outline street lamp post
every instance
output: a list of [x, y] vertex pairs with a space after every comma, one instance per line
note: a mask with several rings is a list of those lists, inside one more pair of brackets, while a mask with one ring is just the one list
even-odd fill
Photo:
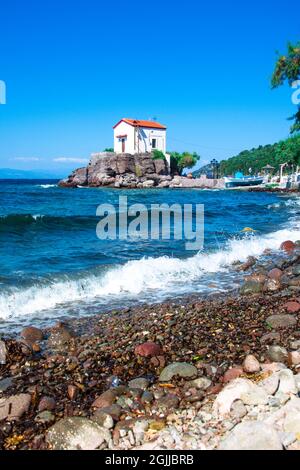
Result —
[[213, 179], [218, 179], [218, 174], [219, 166], [220, 166], [218, 161], [216, 159], [212, 159], [210, 163], [212, 168], [213, 174]]

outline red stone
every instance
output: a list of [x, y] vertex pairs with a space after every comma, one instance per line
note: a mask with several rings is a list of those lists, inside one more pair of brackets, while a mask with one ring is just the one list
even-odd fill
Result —
[[280, 249], [288, 252], [293, 251], [296, 247], [295, 243], [293, 241], [289, 240], [286, 241], [285, 241], [280, 245]]
[[147, 342], [140, 345], [136, 346], [135, 351], [134, 351], [136, 355], [139, 355], [144, 357], [159, 356], [160, 356], [162, 352], [161, 348], [158, 344], [151, 342]]
[[74, 385], [68, 385], [68, 395], [71, 400], [74, 400], [76, 397], [78, 390], [76, 386]]
[[290, 366], [295, 365], [299, 365], [300, 363], [300, 352], [298, 351], [293, 351], [288, 353], [288, 363]]
[[102, 408], [111, 406], [115, 402], [116, 396], [116, 395], [113, 391], [109, 390], [107, 390], [107, 391], [103, 393], [93, 402], [92, 406], [96, 408]]
[[154, 356], [150, 359], [150, 363], [154, 365], [156, 367], [164, 368], [166, 363], [165, 357], [163, 356]]
[[290, 301], [286, 303], [285, 306], [284, 306], [289, 313], [295, 313], [299, 311], [300, 309], [300, 304], [298, 302], [292, 301]]
[[38, 412], [47, 411], [45, 410], [50, 411], [54, 409], [56, 405], [54, 398], [47, 396], [43, 396], [40, 401], [38, 407]]
[[31, 343], [33, 343], [37, 341], [41, 341], [43, 338], [43, 332], [39, 329], [35, 327], [31, 326], [24, 328], [21, 333], [21, 337], [30, 342]]
[[210, 386], [206, 391], [207, 394], [217, 394], [222, 390], [223, 386], [221, 383], [217, 383], [217, 384]]
[[225, 383], [229, 382], [234, 379], [238, 377], [244, 373], [243, 368], [241, 367], [234, 367], [232, 368], [227, 370], [224, 375], [222, 379], [223, 382]]
[[271, 279], [276, 280], [280, 280], [281, 277], [283, 273], [283, 271], [278, 268], [275, 268], [271, 270], [268, 273], [268, 277]]

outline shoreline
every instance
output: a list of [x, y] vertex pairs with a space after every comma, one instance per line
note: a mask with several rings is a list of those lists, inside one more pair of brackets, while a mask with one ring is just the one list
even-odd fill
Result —
[[[239, 295], [225, 295], [220, 298], [205, 298], [195, 295], [169, 302], [123, 309], [84, 319], [75, 319], [41, 331], [33, 325], [24, 329], [18, 339], [1, 339], [0, 344], [0, 403], [0, 449], [73, 449], [77, 438], [79, 447], [107, 449], [214, 449], [227, 444], [241, 424], [261, 423], [262, 416], [281, 412], [284, 406], [298, 406], [297, 374], [300, 364], [300, 249], [296, 246], [279, 257], [269, 252], [272, 267], [251, 260], [238, 266], [246, 277]], [[288, 374], [291, 387], [279, 393], [278, 387], [262, 395], [257, 394], [257, 384], [270, 378], [275, 382], [281, 374]], [[231, 392], [234, 398], [228, 407], [224, 395], [228, 394], [227, 387], [250, 387], [250, 382], [254, 387], [245, 403], [235, 389]], [[281, 447], [294, 448], [298, 443], [295, 432], [289, 444], [280, 443]]]

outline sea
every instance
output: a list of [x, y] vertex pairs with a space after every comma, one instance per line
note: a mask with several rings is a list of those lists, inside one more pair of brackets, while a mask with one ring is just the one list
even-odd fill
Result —
[[[282, 241], [289, 239], [295, 241], [300, 239], [299, 225], [300, 199], [294, 195], [226, 190], [171, 189], [120, 190], [107, 188], [60, 188], [55, 180], [0, 180], [0, 334], [12, 333], [29, 324], [43, 327], [62, 319], [100, 314], [110, 310], [146, 303], [154, 303], [181, 297], [189, 294], [207, 296], [235, 290], [241, 281], [241, 276], [231, 266], [237, 261], [244, 261], [250, 256], [263, 257], [266, 247], [276, 251]], [[135, 237], [119, 240], [99, 239], [96, 230], [99, 219], [97, 209], [100, 204], [110, 204], [118, 210], [119, 195], [127, 197], [128, 204], [142, 204], [149, 208], [153, 204], [204, 204], [204, 244], [201, 250], [186, 250], [186, 240], [162, 239], [142, 239]]]

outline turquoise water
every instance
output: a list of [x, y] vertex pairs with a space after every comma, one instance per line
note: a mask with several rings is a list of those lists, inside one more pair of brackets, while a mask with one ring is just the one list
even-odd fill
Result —
[[[140, 302], [154, 302], [187, 293], [221, 291], [236, 285], [237, 280], [228, 266], [237, 259], [245, 259], [251, 254], [260, 256], [266, 247], [277, 248], [283, 239], [299, 239], [298, 215], [300, 211], [299, 200], [294, 197], [284, 197], [269, 193], [248, 193], [240, 191], [178, 190], [120, 190], [93, 188], [66, 189], [57, 187], [56, 181], [0, 181], [0, 326], [1, 330], [13, 329], [31, 321], [44, 324], [62, 316], [72, 316], [87, 315]], [[185, 251], [185, 240], [99, 240], [95, 232], [99, 219], [96, 215], [97, 206], [105, 202], [117, 206], [119, 195], [128, 196], [128, 204], [143, 203], [148, 207], [155, 203], [205, 204], [205, 236], [204, 249], [199, 253], [195, 251]], [[254, 236], [240, 232], [245, 226], [256, 229]]]

